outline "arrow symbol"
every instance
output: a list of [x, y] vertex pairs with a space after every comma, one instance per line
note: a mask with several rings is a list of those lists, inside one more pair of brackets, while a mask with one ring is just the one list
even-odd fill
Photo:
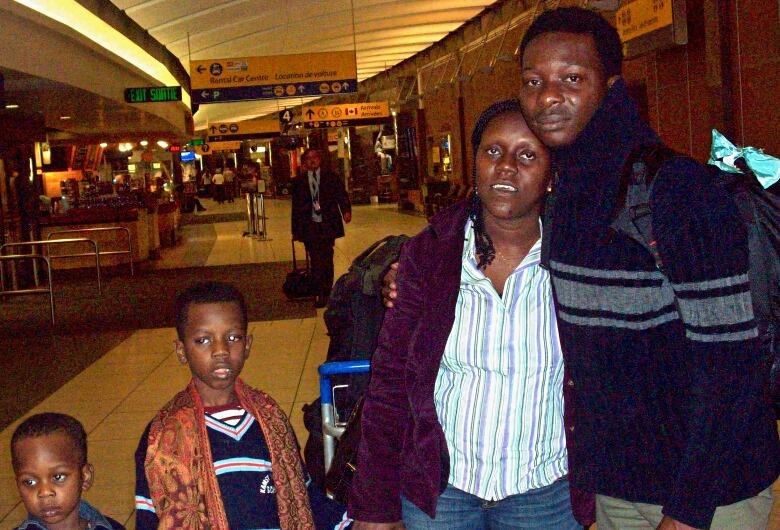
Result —
[[310, 110], [307, 110], [306, 114], [309, 119], [310, 122], [311, 120], [315, 113], [314, 114], [313, 110], [309, 109]]
[[299, 85], [298, 87], [298, 91], [299, 93], [303, 93], [305, 89], [306, 88], [302, 85]]
[[210, 128], [212, 134], [216, 133], [217, 129], [217, 127], [212, 125]]
[[210, 92], [206, 90], [203, 90], [201, 93], [201, 97], [205, 99], [208, 99]]
[[197, 69], [196, 69], [198, 73], [202, 73], [207, 69], [202, 65], [198, 65]]
[[345, 90], [345, 91], [349, 89], [349, 84], [348, 82], [344, 82], [342, 85], [343, 90]]

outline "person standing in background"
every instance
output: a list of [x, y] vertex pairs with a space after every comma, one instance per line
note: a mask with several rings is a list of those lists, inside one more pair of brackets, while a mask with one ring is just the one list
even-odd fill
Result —
[[307, 149], [302, 156], [302, 170], [299, 175], [293, 182], [292, 193], [292, 230], [293, 240], [303, 241], [311, 260], [312, 279], [317, 289], [315, 303], [315, 307], [320, 308], [327, 304], [334, 278], [333, 257], [335, 240], [345, 235], [342, 220], [348, 224], [351, 220], [351, 206], [344, 185], [330, 169], [322, 164], [322, 156], [317, 149]]

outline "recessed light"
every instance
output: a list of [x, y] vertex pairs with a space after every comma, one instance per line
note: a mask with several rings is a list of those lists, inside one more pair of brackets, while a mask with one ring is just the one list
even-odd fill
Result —
[[168, 142], [167, 142], [163, 140], [158, 140], [157, 143], [158, 146], [163, 149], [167, 149], [169, 146]]
[[6, 104], [5, 107], [7, 109], [15, 109], [19, 108], [19, 105], [15, 104]]
[[109, 145], [105, 142], [102, 142], [98, 145], [102, 148], [104, 149]]
[[146, 147], [148, 145], [148, 141], [146, 140], [142, 140], [139, 142], [142, 147]]
[[69, 116], [60, 116], [60, 119], [63, 120], [69, 120], [73, 117]]

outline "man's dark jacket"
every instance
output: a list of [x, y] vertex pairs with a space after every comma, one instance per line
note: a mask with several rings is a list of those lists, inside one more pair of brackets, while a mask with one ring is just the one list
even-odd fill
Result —
[[652, 255], [628, 236], [611, 232], [608, 225], [622, 205], [619, 196], [621, 175], [632, 150], [641, 145], [660, 142], [654, 131], [642, 122], [622, 80], [616, 82], [592, 119], [573, 144], [552, 152], [556, 175], [555, 195], [544, 232], [549, 251], [546, 261], [551, 273], [560, 338], [571, 387], [566, 404], [574, 413], [574, 425], [567, 431], [571, 483], [585, 490], [631, 501], [662, 505], [664, 514], [697, 528], [709, 528], [715, 508], [752, 497], [771, 485], [780, 472], [780, 445], [768, 390], [767, 354], [759, 344], [749, 289], [747, 236], [735, 204], [724, 191], [711, 185], [706, 167], [687, 157], [675, 157], [663, 164], [654, 181], [650, 202], [653, 230], [664, 271], [657, 270]]
[[[446, 440], [435, 409], [434, 388], [444, 350], [454, 323], [457, 299], [459, 294], [467, 213], [465, 200], [439, 213], [431, 221], [430, 226], [405, 244], [401, 254], [398, 281], [398, 295], [392, 309], [388, 310], [380, 334], [378, 348], [372, 359], [371, 379], [362, 414], [362, 431], [357, 470], [353, 482], [348, 511], [351, 518], [368, 522], [392, 522], [401, 520], [401, 494], [433, 518], [438, 498], [448, 483], [450, 462]], [[571, 489], [574, 516], [585, 526], [595, 521], [593, 497]], [[565, 409], [564, 422], [570, 426], [570, 413]], [[564, 404], [568, 401], [564, 385]]]
[[313, 239], [329, 239], [334, 240], [344, 236], [344, 229], [342, 221], [342, 213], [351, 212], [351, 205], [342, 182], [331, 172], [323, 166], [320, 170], [319, 198], [322, 215], [322, 223], [315, 223], [312, 219], [312, 200], [307, 171], [301, 171], [298, 176], [293, 182], [292, 191], [292, 229], [293, 239], [300, 241], [305, 241]]

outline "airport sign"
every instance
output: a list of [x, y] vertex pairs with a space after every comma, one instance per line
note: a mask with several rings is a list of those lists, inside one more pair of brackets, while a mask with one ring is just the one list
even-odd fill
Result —
[[124, 96], [126, 103], [140, 103], [167, 102], [182, 101], [182, 90], [181, 86], [173, 86], [171, 87], [142, 87], [126, 88], [124, 91]]
[[252, 100], [331, 95], [357, 92], [357, 69], [354, 51], [345, 51], [238, 58], [199, 60], [190, 61], [190, 69], [192, 102], [198, 104]]
[[331, 127], [337, 127], [360, 124], [381, 123], [387, 121], [391, 116], [388, 100], [375, 102], [353, 103], [333, 105], [315, 105], [303, 106], [301, 111], [305, 126], [310, 128]]
[[274, 136], [280, 134], [280, 123], [276, 116], [273, 116], [256, 119], [234, 122], [217, 122], [209, 124], [207, 128], [207, 133], [210, 141], [233, 140], [239, 140]]

